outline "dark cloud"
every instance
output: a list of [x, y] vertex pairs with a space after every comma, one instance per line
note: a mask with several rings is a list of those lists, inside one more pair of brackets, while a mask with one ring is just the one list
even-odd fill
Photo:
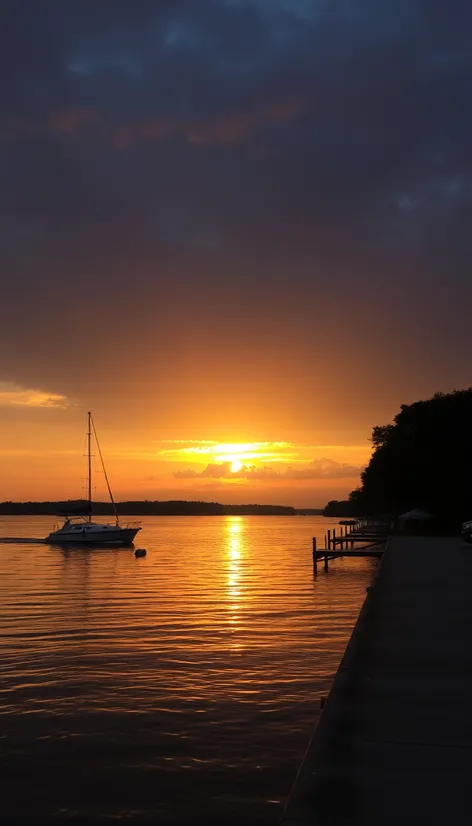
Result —
[[[471, 210], [472, 56], [469, 45], [472, 7], [464, 2], [303, 0], [142, 0], [136, 4], [122, 0], [8, 0], [3, 3], [0, 37], [0, 241], [0, 265], [3, 279], [0, 378], [69, 395], [91, 389], [90, 358], [101, 368], [112, 358], [134, 370], [137, 399], [145, 397], [152, 353], [167, 353], [159, 374], [175, 394], [174, 376], [193, 376], [221, 341], [219, 353], [236, 381], [252, 380], [266, 368], [263, 342], [268, 343], [291, 394], [296, 394], [293, 364], [299, 365], [307, 387], [311, 363], [321, 359], [325, 372], [361, 398], [385, 366], [385, 396], [393, 399], [395, 381], [408, 395], [407, 369], [432, 390], [449, 381], [468, 384], [470, 269], [469, 219]], [[119, 394], [121, 381], [110, 373], [93, 391]], [[204, 372], [208, 393], [227, 393], [209, 369]], [[440, 354], [432, 367], [427, 339], [441, 340]], [[126, 319], [127, 335], [116, 335], [117, 319]], [[82, 295], [93, 296], [84, 319]], [[365, 385], [353, 378], [361, 362]], [[338, 417], [356, 415], [351, 407]]]

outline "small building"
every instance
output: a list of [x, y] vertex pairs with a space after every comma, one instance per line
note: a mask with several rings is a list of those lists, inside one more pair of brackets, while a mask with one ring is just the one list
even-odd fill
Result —
[[397, 517], [396, 526], [398, 532], [408, 534], [427, 534], [431, 532], [432, 522], [432, 514], [429, 513], [420, 509], [413, 509]]

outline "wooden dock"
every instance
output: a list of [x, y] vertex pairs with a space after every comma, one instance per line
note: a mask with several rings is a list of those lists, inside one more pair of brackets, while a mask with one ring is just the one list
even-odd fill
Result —
[[318, 562], [323, 559], [325, 571], [329, 568], [329, 561], [341, 557], [381, 557], [386, 541], [390, 533], [390, 525], [381, 522], [350, 520], [342, 524], [337, 536], [336, 529], [328, 530], [325, 539], [324, 548], [318, 550], [315, 536], [313, 540], [313, 572], [316, 577], [318, 570]]
[[419, 826], [469, 825], [472, 821], [470, 782], [472, 766], [472, 549], [458, 538], [396, 537], [390, 540], [372, 584], [289, 799], [283, 819], [284, 826]]

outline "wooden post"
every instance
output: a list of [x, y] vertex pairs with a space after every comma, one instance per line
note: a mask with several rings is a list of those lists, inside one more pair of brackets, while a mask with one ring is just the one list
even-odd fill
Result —
[[328, 569], [328, 554], [326, 553], [324, 557], [324, 570], [327, 571]]
[[328, 550], [330, 549], [331, 541], [331, 530], [328, 530], [327, 533], [327, 546]]
[[332, 536], [332, 546], [333, 550], [336, 550], [336, 529], [333, 529]]
[[313, 542], [313, 548], [312, 552], [313, 558], [313, 576], [315, 577], [317, 574], [317, 544], [316, 537], [313, 537], [312, 544]]

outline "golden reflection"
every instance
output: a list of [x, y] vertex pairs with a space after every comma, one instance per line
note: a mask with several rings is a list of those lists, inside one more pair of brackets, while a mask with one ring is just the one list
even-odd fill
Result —
[[242, 526], [242, 517], [230, 517], [231, 521], [228, 527], [229, 534], [237, 534], [241, 532]]
[[[242, 605], [246, 595], [241, 583], [242, 571], [242, 566], [244, 562], [246, 548], [243, 530], [244, 526], [244, 521], [242, 517], [229, 517], [225, 522], [225, 532], [226, 536], [225, 549], [227, 580], [226, 596], [228, 616], [228, 624], [233, 634], [240, 631], [240, 622]], [[241, 642], [229, 644], [231, 649], [241, 648]]]

